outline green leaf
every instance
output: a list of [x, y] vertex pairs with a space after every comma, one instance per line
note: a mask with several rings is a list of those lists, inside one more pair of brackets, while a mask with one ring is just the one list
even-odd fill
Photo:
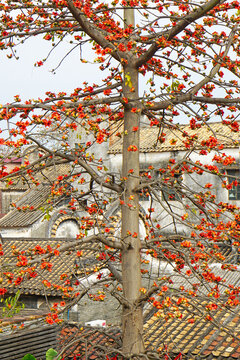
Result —
[[[57, 351], [52, 348], [51, 348], [47, 350], [46, 355], [46, 360], [51, 360], [55, 359], [55, 358], [57, 355]], [[59, 359], [60, 360], [60, 358], [59, 356], [57, 360]]]
[[36, 360], [36, 359], [33, 355], [29, 354], [27, 354], [20, 360]]
[[125, 76], [125, 85], [129, 86], [129, 88], [132, 88], [132, 85], [130, 73], [126, 73]]
[[176, 91], [179, 85], [179, 81], [177, 80], [175, 81], [173, 81], [171, 87], [173, 91]]

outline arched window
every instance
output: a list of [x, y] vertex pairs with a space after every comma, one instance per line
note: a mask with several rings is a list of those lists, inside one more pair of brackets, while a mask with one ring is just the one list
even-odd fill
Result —
[[70, 215], [67, 215], [60, 217], [57, 219], [52, 227], [51, 232], [51, 237], [60, 238], [74, 238], [78, 235], [80, 230], [78, 220], [72, 216]]

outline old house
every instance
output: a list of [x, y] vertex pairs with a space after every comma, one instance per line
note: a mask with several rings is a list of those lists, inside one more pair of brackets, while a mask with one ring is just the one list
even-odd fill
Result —
[[7, 186], [3, 183], [0, 191], [2, 202], [2, 210], [4, 213], [1, 220], [0, 228], [0, 232], [3, 237], [34, 237], [41, 238], [58, 237], [75, 238], [79, 231], [79, 215], [78, 211], [72, 212], [68, 205], [69, 197], [65, 192], [61, 197], [53, 195], [51, 189], [51, 182], [59, 176], [68, 175], [71, 170], [70, 166], [64, 164], [56, 166], [52, 165], [44, 170], [41, 170], [36, 177], [36, 184], [24, 179], [14, 178], [12, 184]]
[[[140, 197], [142, 218], [140, 226], [141, 238], [145, 237], [147, 230], [144, 224], [144, 216], [150, 204], [155, 210], [151, 217], [161, 224], [163, 234], [167, 233], [188, 234], [188, 229], [180, 220], [185, 211], [185, 205], [189, 205], [187, 197], [181, 199], [181, 192], [192, 194], [197, 193], [208, 183], [212, 184], [211, 190], [216, 196], [218, 202], [229, 202], [240, 205], [240, 185], [228, 190], [222, 187], [222, 179], [239, 178], [239, 144], [238, 133], [233, 132], [225, 125], [218, 123], [212, 123], [197, 130], [193, 130], [184, 125], [172, 127], [166, 130], [160, 143], [156, 129], [148, 128], [143, 128], [140, 135], [141, 139], [140, 158], [143, 175], [143, 181], [154, 181], [159, 179], [155, 188], [157, 192], [152, 199], [147, 193]], [[16, 247], [16, 253], [14, 259], [14, 265], [18, 260], [19, 252], [37, 251], [36, 246], [41, 242], [43, 250], [54, 251], [69, 241], [74, 241], [79, 231], [80, 225], [79, 220], [84, 214], [84, 207], [80, 206], [75, 212], [68, 208], [68, 200], [66, 196], [53, 198], [50, 191], [49, 182], [42, 181], [38, 186], [28, 189], [16, 203], [16, 207], [5, 215], [0, 221], [0, 230], [4, 239], [3, 246], [12, 251], [12, 246]], [[177, 331], [179, 326], [177, 318], [169, 319], [165, 328], [166, 333], [161, 335], [162, 328], [161, 317], [156, 311], [146, 314], [146, 328], [148, 332], [147, 339], [151, 339], [148, 345], [150, 349], [152, 343], [161, 348], [165, 342], [159, 342], [159, 338], [164, 339], [171, 333], [175, 349], [169, 348], [169, 352], [176, 355], [184, 351], [180, 345], [184, 341], [186, 351], [197, 356], [208, 355], [214, 359], [214, 352], [222, 351], [215, 342], [219, 335], [226, 354], [238, 354], [237, 342], [229, 351], [231, 341], [227, 337], [226, 333], [207, 325], [212, 324], [196, 314], [197, 328], [204, 331], [189, 335], [193, 330], [189, 315], [193, 311], [189, 308], [183, 309], [182, 315], [185, 321], [186, 337], [182, 338], [182, 332]], [[21, 286], [23, 299], [36, 308], [40, 308], [45, 305], [45, 295], [52, 301], [65, 295], [61, 288], [65, 287], [67, 281], [79, 281], [82, 277], [76, 264], [76, 257], [71, 254], [59, 256], [53, 266], [56, 272], [47, 273], [47, 268], [39, 270], [40, 278], [26, 279]], [[167, 168], [170, 158], [180, 163], [184, 161], [193, 162], [197, 160], [203, 165], [217, 164], [215, 159], [219, 151], [236, 158], [234, 164], [228, 165], [220, 164], [221, 176], [215, 176], [209, 173], [203, 174], [185, 174], [177, 173], [170, 186], [163, 184], [161, 169]], [[115, 141], [111, 140], [111, 144], [105, 143], [91, 148], [92, 153], [99, 153], [100, 149], [107, 160], [109, 172], [121, 173], [121, 139]], [[114, 312], [106, 311], [106, 304], [96, 306], [88, 301], [81, 303], [76, 309], [76, 318], [82, 322], [99, 318], [99, 313], [106, 319], [108, 324], [113, 323]], [[149, 262], [155, 277], [167, 273], [173, 275], [170, 265], [159, 261]], [[105, 218], [115, 218], [115, 228], [119, 231], [120, 219], [118, 201], [105, 209]], [[239, 324], [239, 320], [227, 313], [221, 312], [215, 318], [231, 324]], [[214, 144], [217, 136], [225, 149], [211, 148], [211, 140]], [[190, 204], [189, 216], [196, 222], [194, 205]], [[53, 175], [68, 173], [69, 169], [60, 169], [56, 174], [56, 167], [52, 167]], [[90, 319], [85, 317], [85, 305], [93, 310]], [[191, 136], [199, 136], [193, 149], [191, 149]], [[10, 266], [14, 258], [10, 254], [4, 266]], [[60, 280], [59, 269], [61, 273], [66, 272], [68, 278]], [[46, 214], [46, 209], [49, 209], [50, 218], [43, 221]], [[14, 293], [14, 281], [9, 287], [9, 292]], [[231, 262], [238, 262], [238, 256], [231, 256]], [[81, 258], [84, 268], [88, 268], [88, 262]], [[90, 256], [89, 263], [92, 267], [94, 256]], [[47, 281], [51, 282], [55, 287], [48, 287]], [[114, 302], [113, 311], [119, 306]], [[51, 249], [46, 250], [50, 242]], [[239, 281], [238, 271], [236, 272], [237, 280]], [[227, 253], [233, 249], [226, 248]], [[85, 142], [83, 135], [81, 141]]]
[[[15, 202], [27, 189], [27, 188], [21, 181], [14, 183], [14, 186], [10, 186], [1, 182], [0, 185], [0, 218], [1, 218], [8, 213], [11, 209], [11, 204]], [[11, 159], [5, 159], [2, 171], [10, 171], [16, 167], [17, 166], [21, 165], [22, 159], [20, 158], [13, 158]]]
[[[187, 211], [183, 204], [190, 205], [189, 215], [194, 223], [197, 219], [194, 214], [194, 204], [188, 201], [187, 194], [191, 195], [201, 192], [207, 183], [212, 184], [211, 191], [216, 197], [216, 202], [230, 202], [233, 204], [240, 205], [240, 185], [234, 187], [229, 191], [222, 187], [222, 180], [226, 180], [230, 182], [240, 177], [240, 150], [239, 133], [231, 131], [229, 126], [217, 122], [207, 124], [198, 129], [192, 129], [187, 125], [174, 125], [157, 133], [155, 128], [142, 128], [140, 134], [140, 161], [143, 177], [143, 181], [148, 181], [149, 176], [150, 182], [159, 179], [160, 181], [154, 196], [151, 199], [148, 195], [140, 198], [142, 208], [148, 210], [151, 200], [153, 200], [152, 206], [155, 210], [151, 218], [158, 221], [162, 228], [162, 232], [169, 233], [173, 232], [173, 213], [175, 216], [175, 222], [178, 234], [184, 234], [188, 231], [178, 219], [182, 215]], [[172, 159], [172, 163], [181, 164], [185, 161], [189, 164], [194, 164], [197, 160], [204, 168], [204, 165], [217, 165], [224, 176], [217, 176], [209, 172], [189, 174], [177, 172], [169, 185], [162, 183], [162, 169], [167, 169], [170, 159]], [[121, 153], [122, 139], [117, 139], [111, 146], [109, 150], [109, 155], [110, 169], [120, 174], [122, 160]], [[220, 153], [225, 153], [226, 160], [224, 165], [217, 163], [217, 157]], [[235, 158], [235, 163], [228, 165], [228, 156]], [[170, 205], [170, 211], [166, 210]], [[186, 195], [183, 200], [182, 194]]]
[[[51, 309], [54, 303], [60, 303], [64, 300], [64, 308], [67, 304], [67, 309], [62, 316], [65, 319], [77, 321], [82, 324], [93, 320], [104, 319], [108, 325], [119, 323], [119, 319], [116, 315], [116, 311], [119, 312], [119, 305], [117, 299], [111, 299], [110, 293], [106, 292], [101, 301], [100, 287], [98, 284], [98, 275], [101, 274], [101, 279], [108, 278], [110, 272], [106, 263], [102, 263], [97, 260], [101, 249], [101, 244], [89, 244], [86, 248], [82, 246], [81, 240], [61, 238], [52, 238], [48, 239], [34, 238], [2, 238], [2, 244], [1, 248], [4, 255], [0, 257], [1, 287], [7, 289], [8, 296], [18, 294], [20, 302], [24, 303], [26, 309], [30, 309], [43, 310], [47, 313], [51, 313]], [[32, 271], [22, 272], [20, 265], [24, 266], [24, 262], [31, 266]], [[108, 301], [108, 306], [105, 305], [105, 301]], [[86, 313], [86, 306], [88, 310]]]
[[[146, 349], [146, 353], [150, 359], [156, 359], [199, 360], [203, 359], [214, 360], [237, 360], [240, 356], [240, 339], [239, 335], [240, 327], [239, 305], [235, 307], [225, 306], [225, 300], [224, 296], [217, 299], [211, 299], [207, 294], [207, 290], [204, 285], [200, 286], [197, 296], [193, 297], [189, 296], [179, 297], [176, 288], [176, 282], [179, 283], [187, 289], [190, 288], [189, 280], [178, 274], [173, 275], [175, 282], [164, 295], [156, 298], [161, 306], [155, 307], [151, 305], [146, 306], [144, 313], [144, 341]], [[74, 324], [67, 325], [60, 331], [60, 339], [62, 348], [66, 347], [64, 353], [67, 359], [72, 359], [83, 360], [87, 354], [89, 359], [104, 359], [108, 354], [109, 358], [116, 356], [117, 350], [121, 348], [121, 332], [119, 328], [115, 327], [110, 327], [106, 329], [94, 328], [86, 328]], [[238, 272], [230, 273], [223, 270], [215, 264], [215, 273], [224, 279], [220, 286], [224, 287], [226, 283], [230, 283], [234, 286], [239, 286], [240, 280]], [[191, 277], [190, 282], [195, 282], [197, 278]], [[213, 303], [215, 305], [214, 309], [208, 311]], [[168, 270], [164, 269], [163, 273], [167, 274]], [[122, 355], [118, 355], [120, 359]]]
[[[150, 202], [153, 201], [154, 212], [151, 216], [161, 224], [162, 232], [169, 233], [173, 231], [173, 213], [178, 233], [183, 234], [188, 231], [178, 219], [185, 211], [184, 204], [190, 205], [189, 215], [195, 222], [194, 204], [188, 202], [187, 196], [201, 191], [207, 183], [212, 183], [211, 192], [216, 195], [217, 202], [230, 202], [234, 204], [240, 204], [240, 185], [234, 187], [228, 191], [222, 188], [222, 180], [239, 178], [240, 172], [239, 139], [238, 133], [233, 131], [227, 126], [221, 123], [213, 123], [205, 125], [198, 129], [191, 129], [186, 125], [174, 125], [156, 135], [156, 128], [142, 127], [140, 134], [140, 157], [142, 181], [159, 181], [155, 194], [151, 199], [149, 195], [140, 196], [143, 217], [149, 206]], [[78, 209], [73, 212], [69, 209], [67, 196], [52, 198], [50, 194], [49, 180], [57, 179], [58, 175], [71, 174], [71, 166], [63, 165], [58, 165], [41, 172], [39, 182], [41, 186], [32, 186], [19, 200], [16, 204], [17, 206], [0, 220], [0, 229], [2, 236], [45, 237], [69, 235], [75, 237], [79, 230], [78, 218], [84, 215], [84, 203], [80, 204]], [[122, 141], [112, 133], [109, 141], [102, 144], [95, 144], [89, 148], [89, 153], [104, 158], [109, 173], [121, 174], [121, 151]], [[177, 172], [169, 184], [162, 182], [163, 174], [161, 169], [166, 169], [169, 163], [169, 158], [179, 164], [186, 160], [189, 164], [197, 162], [203, 165], [218, 165], [225, 177], [216, 176], [207, 172], [202, 175], [196, 173], [190, 174]], [[92, 137], [80, 130], [81, 136], [74, 134], [70, 141], [72, 149], [81, 146]], [[226, 157], [230, 156], [236, 159], [235, 164], [227, 165], [217, 164], [218, 152], [225, 153]], [[16, 198], [14, 184], [3, 190], [9, 194], [4, 206], [9, 207], [10, 198]], [[105, 209], [108, 215], [118, 213], [114, 205]], [[89, 191], [89, 185], [87, 181], [84, 185], [77, 185], [78, 190]], [[43, 221], [45, 208], [49, 208], [49, 221]], [[18, 190], [18, 195], [26, 190], [26, 183], [22, 188]], [[221, 145], [221, 149], [214, 147], [216, 143], [216, 137]], [[20, 208], [25, 205], [24, 211], [20, 212], [15, 208]], [[142, 237], [146, 231], [141, 225]], [[166, 209], [170, 205], [170, 214]], [[183, 191], [186, 196], [182, 199]], [[194, 137], [194, 149], [192, 147]]]

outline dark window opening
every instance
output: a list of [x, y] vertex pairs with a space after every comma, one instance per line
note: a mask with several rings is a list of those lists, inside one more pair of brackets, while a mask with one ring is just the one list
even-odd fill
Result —
[[233, 181], [237, 180], [238, 182], [237, 186], [235, 185], [233, 185], [231, 189], [230, 188], [228, 194], [229, 200], [240, 200], [240, 182], [239, 184], [240, 176], [240, 169], [228, 169], [227, 172], [228, 178], [228, 182], [230, 185]]
[[[180, 193], [179, 192], [179, 188], [181, 184], [182, 180], [182, 178], [181, 174], [174, 174], [174, 176], [166, 176], [165, 173], [162, 177], [161, 187], [162, 199], [164, 201], [181, 201], [182, 197]], [[157, 175], [157, 176], [161, 176], [159, 172]]]

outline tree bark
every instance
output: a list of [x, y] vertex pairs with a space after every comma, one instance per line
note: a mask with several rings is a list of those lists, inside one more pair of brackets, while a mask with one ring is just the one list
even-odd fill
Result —
[[[141, 282], [140, 240], [139, 233], [139, 195], [135, 190], [139, 185], [139, 137], [140, 115], [140, 109], [141, 105], [138, 101], [138, 70], [131, 66], [131, 58], [124, 67], [124, 73], [123, 96], [129, 101], [125, 104], [124, 115], [124, 127], [122, 175], [125, 183], [125, 191], [123, 197], [124, 203], [122, 206], [122, 238], [123, 242], [122, 259], [122, 267], [123, 295], [129, 306], [123, 305], [122, 331], [123, 339], [123, 351], [126, 355], [143, 353], [144, 349], [143, 338], [143, 317], [141, 305], [135, 305], [140, 294]], [[130, 24], [134, 25], [134, 9], [126, 9], [124, 17], [126, 27]]]

